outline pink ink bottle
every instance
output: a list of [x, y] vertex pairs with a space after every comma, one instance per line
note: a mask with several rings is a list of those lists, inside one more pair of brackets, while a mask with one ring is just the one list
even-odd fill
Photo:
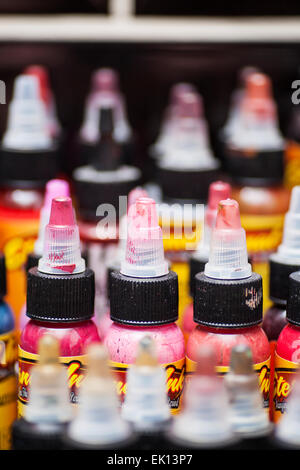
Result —
[[262, 320], [262, 279], [260, 275], [252, 272], [251, 266], [248, 262], [245, 231], [241, 226], [238, 202], [228, 199], [220, 202], [215, 227], [212, 233], [210, 253], [208, 262], [203, 273], [198, 273], [195, 278], [194, 320], [198, 325], [190, 335], [187, 345], [187, 372], [192, 373], [196, 366], [198, 349], [203, 344], [212, 345], [215, 349], [217, 357], [217, 371], [222, 374], [227, 373], [229, 369], [231, 351], [234, 346], [241, 343], [249, 346], [252, 352], [254, 368], [259, 375], [259, 380], [263, 395], [265, 409], [269, 407], [270, 348], [268, 339], [261, 326]]
[[31, 368], [39, 361], [38, 348], [39, 339], [45, 334], [50, 334], [58, 339], [60, 347], [60, 361], [67, 367], [70, 392], [70, 402], [76, 404], [78, 400], [78, 391], [83, 378], [86, 360], [86, 347], [91, 343], [100, 341], [97, 327], [91, 319], [94, 313], [94, 300], [95, 284], [93, 271], [85, 268], [85, 261], [81, 257], [80, 248], [79, 231], [75, 221], [75, 217], [71, 199], [66, 197], [52, 199], [50, 219], [45, 231], [45, 241], [43, 255], [40, 259], [37, 267], [33, 267], [28, 271], [27, 284], [27, 315], [30, 319], [22, 332], [19, 347], [19, 388], [18, 392], [19, 410], [19, 416], [24, 416], [24, 408], [28, 402]]
[[147, 334], [156, 342], [158, 362], [164, 365], [167, 373], [167, 380], [168, 400], [171, 412], [175, 413], [179, 411], [184, 380], [185, 368], [185, 352], [183, 335], [180, 329], [175, 323], [178, 318], [178, 279], [176, 273], [168, 270], [168, 264], [164, 258], [162, 235], [158, 222], [155, 201], [149, 198], [140, 198], [130, 208], [128, 216], [128, 230], [126, 254], [125, 258], [122, 262], [120, 272], [115, 271], [110, 274], [110, 303], [112, 324], [105, 339], [105, 344], [108, 350], [111, 368], [115, 372], [117, 391], [122, 402], [126, 393], [127, 387], [126, 375], [128, 367], [135, 362], [140, 340]]
[[[210, 246], [211, 233], [214, 227], [216, 221], [218, 206], [219, 202], [230, 197], [231, 188], [228, 183], [221, 181], [216, 181], [209, 186], [208, 204], [205, 210], [204, 225], [203, 236], [195, 252], [190, 259], [190, 292], [193, 298], [194, 294], [194, 279], [196, 274], [204, 271], [205, 264], [208, 262]], [[185, 310], [182, 323], [182, 328], [186, 341], [188, 340], [188, 335], [192, 332], [196, 325], [196, 324], [193, 320], [193, 302]]]

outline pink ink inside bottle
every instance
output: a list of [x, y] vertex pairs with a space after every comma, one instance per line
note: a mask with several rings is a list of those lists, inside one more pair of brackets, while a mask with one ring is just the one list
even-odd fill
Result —
[[[215, 225], [217, 215], [218, 205], [221, 200], [224, 200], [230, 197], [231, 189], [230, 185], [228, 183], [221, 181], [216, 181], [209, 186], [208, 204], [205, 211], [203, 234], [202, 238], [195, 252], [190, 259], [190, 291], [193, 298], [194, 290], [194, 276], [199, 272], [204, 271], [205, 264], [207, 263], [209, 256], [211, 233]], [[193, 302], [186, 309], [184, 313], [182, 327], [183, 333], [187, 341], [189, 335], [197, 325], [193, 320]]]
[[[228, 199], [220, 202], [215, 227], [212, 233], [210, 254], [203, 273], [197, 274], [195, 279], [194, 320], [198, 325], [190, 335], [187, 345], [187, 370], [192, 373], [199, 347], [204, 344], [208, 344], [214, 347], [217, 357], [217, 366], [222, 366], [221, 372], [226, 372], [230, 364], [230, 354], [233, 347], [238, 344], [247, 344], [252, 351], [254, 367], [258, 372], [265, 371], [267, 380], [270, 372], [270, 348], [267, 336], [261, 328], [262, 318], [262, 279], [258, 274], [252, 273], [251, 266], [248, 262], [245, 231], [241, 226], [238, 202]], [[264, 405], [267, 409], [269, 405], [269, 389], [264, 394]]]
[[45, 334], [51, 334], [59, 340], [61, 359], [69, 369], [71, 376], [76, 368], [76, 376], [73, 383], [70, 378], [70, 400], [76, 404], [79, 385], [79, 377], [83, 375], [83, 369], [86, 349], [89, 344], [100, 341], [97, 327], [91, 319], [94, 313], [94, 296], [95, 288], [93, 271], [85, 268], [85, 261], [81, 258], [79, 232], [75, 219], [71, 198], [67, 197], [59, 197], [52, 200], [50, 219], [45, 231], [45, 240], [43, 254], [38, 263], [38, 267], [33, 267], [28, 271], [27, 288], [27, 315], [30, 319], [21, 335], [19, 353], [19, 367], [20, 371], [19, 396], [20, 413], [22, 414], [22, 407], [28, 400], [28, 383], [23, 383], [22, 378], [38, 360], [38, 339]]
[[121, 400], [126, 392], [126, 369], [135, 362], [138, 344], [143, 336], [150, 335], [155, 342], [159, 362], [164, 365], [167, 371], [168, 383], [175, 385], [168, 390], [168, 395], [171, 411], [176, 413], [179, 409], [184, 377], [185, 355], [184, 339], [181, 330], [175, 323], [178, 317], [178, 279], [176, 273], [168, 270], [168, 264], [164, 258], [162, 231], [158, 224], [155, 202], [151, 198], [141, 197], [129, 208], [126, 255], [121, 264], [121, 272], [113, 271], [110, 276], [110, 296], [112, 324], [105, 339], [105, 344], [109, 353], [111, 369], [115, 371]]

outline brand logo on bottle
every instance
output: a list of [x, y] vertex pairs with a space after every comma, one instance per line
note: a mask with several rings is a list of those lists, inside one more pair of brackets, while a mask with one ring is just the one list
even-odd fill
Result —
[[[274, 420], [276, 422], [280, 419], [281, 415], [285, 413], [287, 409], [287, 401], [293, 386], [293, 383], [295, 379], [295, 375], [298, 370], [298, 363], [286, 360], [282, 358], [275, 352], [275, 360], [274, 383], [274, 396], [273, 400]], [[293, 359], [298, 360], [295, 356]]]
[[[169, 404], [172, 413], [175, 414], [180, 411], [181, 402], [181, 398], [184, 386], [185, 376], [185, 359], [182, 359], [173, 363], [161, 365], [166, 369], [166, 385]], [[114, 374], [117, 393], [121, 402], [123, 402], [127, 391], [127, 371], [130, 365], [110, 361], [110, 366]]]
[[[24, 405], [28, 404], [29, 391], [31, 379], [31, 374], [32, 368], [38, 363], [39, 355], [29, 353], [23, 350], [19, 346], [19, 388], [18, 392], [19, 408], [19, 416], [24, 416]], [[68, 382], [70, 395], [70, 402], [75, 405], [78, 403], [78, 397], [79, 389], [84, 379], [85, 373], [86, 356], [80, 356], [76, 357], [60, 357], [59, 359], [62, 364], [64, 364], [67, 369]]]

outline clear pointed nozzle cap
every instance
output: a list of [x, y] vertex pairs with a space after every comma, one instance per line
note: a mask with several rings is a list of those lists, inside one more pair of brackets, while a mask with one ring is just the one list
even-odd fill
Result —
[[290, 395], [288, 396], [286, 408], [280, 420], [276, 425], [275, 430], [275, 437], [288, 444], [300, 448], [300, 375], [299, 370], [295, 375], [291, 387]]
[[[141, 187], [136, 187], [129, 192], [128, 196], [127, 213], [122, 217], [120, 221], [119, 234], [119, 241], [116, 259], [115, 262], [120, 263], [125, 257], [127, 241], [127, 215], [131, 206], [141, 197], [148, 197], [147, 192]], [[117, 268], [120, 269], [120, 266]]]
[[230, 418], [234, 429], [237, 434], [246, 435], [264, 435], [271, 430], [268, 414], [263, 405], [263, 399], [259, 385], [259, 381], [256, 373], [253, 368], [252, 352], [249, 346], [244, 344], [239, 344], [234, 347], [231, 352], [230, 369], [224, 380], [230, 397]]
[[209, 260], [205, 267], [205, 275], [212, 278], [228, 280], [233, 279], [241, 279], [250, 277], [252, 273], [251, 266], [248, 262], [248, 256], [247, 251], [245, 230], [241, 226], [239, 206], [235, 200], [229, 199], [220, 201], [217, 216], [215, 227], [212, 233], [209, 256]]
[[39, 234], [34, 246], [34, 253], [39, 256], [42, 256], [43, 252], [44, 242], [45, 228], [49, 222], [51, 209], [52, 199], [58, 197], [70, 197], [70, 190], [68, 182], [64, 180], [60, 179], [54, 179], [49, 181], [46, 185], [44, 201], [43, 206], [40, 213], [40, 217]]
[[289, 209], [285, 216], [283, 236], [281, 245], [278, 248], [277, 253], [271, 257], [287, 264], [294, 264], [292, 265], [300, 264], [300, 186], [295, 186], [292, 190], [290, 204]]
[[79, 394], [79, 405], [77, 414], [71, 423], [68, 430], [68, 434], [70, 438], [78, 442], [100, 446], [128, 439], [131, 434], [130, 428], [120, 415], [115, 385], [108, 364], [108, 355], [104, 346], [96, 343], [90, 346], [87, 351], [88, 357], [88, 362], [86, 375], [82, 383]]
[[216, 355], [213, 347], [209, 345], [199, 347], [197, 358], [197, 372], [188, 381], [185, 389], [184, 402], [184, 408], [178, 416], [172, 423], [171, 434], [177, 440], [199, 446], [220, 446], [225, 445], [233, 440], [233, 433], [229, 417], [229, 408], [228, 399], [223, 381], [216, 375]]
[[121, 265], [121, 273], [128, 276], [137, 277], [157, 277], [162, 276], [168, 273], [168, 264], [164, 257], [164, 253], [162, 231], [158, 223], [158, 219], [155, 202], [152, 198], [141, 197], [129, 209], [127, 220], [128, 226], [126, 252], [125, 258]]
[[13, 98], [9, 106], [8, 121], [7, 129], [3, 138], [3, 145], [8, 148], [17, 149], [41, 149], [50, 148], [52, 141], [48, 134], [47, 123], [47, 116], [45, 104], [40, 97], [39, 82], [36, 76], [28, 75], [20, 75], [15, 80], [14, 85]]
[[38, 271], [51, 274], [77, 274], [85, 271], [85, 261], [81, 256], [80, 245], [79, 230], [75, 220], [75, 213], [72, 205], [72, 201], [70, 197], [57, 197], [52, 200], [51, 210], [49, 222], [45, 229], [45, 234], [43, 254], [39, 261]]
[[43, 422], [52, 423], [65, 422], [70, 420], [72, 416], [72, 409], [69, 399], [69, 395], [67, 371], [64, 365], [59, 362], [59, 343], [57, 339], [50, 335], [46, 334], [39, 339], [38, 346], [39, 362], [33, 369], [31, 375], [29, 403], [25, 411], [26, 420], [32, 422], [45, 423]]
[[128, 370], [127, 379], [127, 392], [122, 410], [122, 414], [125, 419], [134, 424], [134, 426], [140, 430], [145, 429], [152, 429], [169, 420], [170, 418], [170, 410], [167, 398], [166, 387], [166, 373], [164, 368], [158, 363], [155, 342], [151, 337], [147, 335], [142, 338], [139, 343], [135, 364]]
[[228, 183], [221, 181], [217, 181], [210, 184], [209, 189], [208, 198], [208, 202], [205, 211], [203, 231], [203, 235], [196, 252], [194, 256], [203, 259], [208, 259], [210, 246], [211, 234], [216, 222], [217, 215], [219, 202], [230, 197], [231, 193], [231, 187]]

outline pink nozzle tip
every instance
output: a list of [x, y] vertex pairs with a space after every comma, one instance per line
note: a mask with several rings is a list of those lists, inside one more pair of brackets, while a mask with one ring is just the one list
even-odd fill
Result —
[[238, 202], [232, 199], [227, 199], [219, 202], [219, 206], [218, 211], [216, 222], [216, 227], [215, 225], [216, 230], [221, 229], [240, 229], [241, 227], [240, 215]]
[[249, 75], [246, 80], [246, 92], [249, 97], [256, 99], [268, 99], [272, 97], [272, 88], [270, 78], [266, 75], [262, 73], [255, 73]]
[[195, 86], [189, 83], [188, 83], [181, 82], [174, 85], [173, 85], [170, 91], [170, 102], [172, 105], [176, 105], [180, 99], [180, 98], [183, 94], [196, 92], [196, 90]]
[[112, 69], [108, 68], [103, 68], [94, 72], [92, 78], [92, 86], [93, 92], [101, 91], [118, 92], [119, 90], [119, 80], [117, 72]]
[[162, 231], [158, 223], [158, 219], [155, 201], [147, 197], [141, 197], [130, 207], [128, 215], [128, 225], [127, 242], [125, 259], [121, 265], [121, 273], [133, 277], [156, 277], [164, 275], [168, 273], [168, 265], [164, 258]]
[[74, 226], [76, 222], [75, 221], [74, 212], [72, 204], [72, 201], [70, 197], [55, 197], [52, 201], [49, 225], [58, 226]]
[[203, 101], [201, 96], [197, 93], [188, 92], [182, 94], [178, 100], [176, 113], [181, 117], [194, 118], [196, 119], [201, 117], [203, 113]]
[[[136, 200], [135, 207], [135, 214], [131, 220], [134, 222], [136, 228], [143, 229], [154, 228], [158, 227], [158, 220], [156, 208], [156, 204], [154, 200], [148, 197], [141, 197]], [[130, 218], [132, 213], [129, 213]], [[150, 232], [146, 232], [149, 234], [150, 236]]]
[[52, 200], [51, 213], [49, 223], [46, 227], [43, 254], [39, 261], [38, 268], [39, 271], [51, 274], [72, 274], [84, 272], [85, 268], [85, 262], [81, 256], [79, 230], [75, 220], [75, 215], [72, 205], [72, 201], [70, 197], [57, 197]]
[[146, 197], [147, 199], [148, 195], [147, 192], [141, 187], [137, 187], [135, 188], [129, 192], [128, 197], [128, 210], [137, 200], [138, 199], [142, 197]]
[[213, 210], [217, 210], [220, 201], [223, 200], [230, 198], [231, 192], [231, 188], [230, 184], [222, 181], [217, 181], [210, 184], [209, 188], [208, 205], [209, 209]]
[[40, 96], [46, 105], [48, 105], [50, 100], [50, 89], [49, 78], [47, 70], [44, 66], [38, 65], [33, 65], [26, 67], [23, 74], [35, 76], [38, 80], [39, 84]]
[[68, 182], [64, 180], [60, 179], [54, 179], [47, 182], [46, 186], [44, 203], [44, 207], [49, 208], [50, 208], [52, 203], [52, 199], [59, 197], [69, 197], [70, 195], [70, 190]]

